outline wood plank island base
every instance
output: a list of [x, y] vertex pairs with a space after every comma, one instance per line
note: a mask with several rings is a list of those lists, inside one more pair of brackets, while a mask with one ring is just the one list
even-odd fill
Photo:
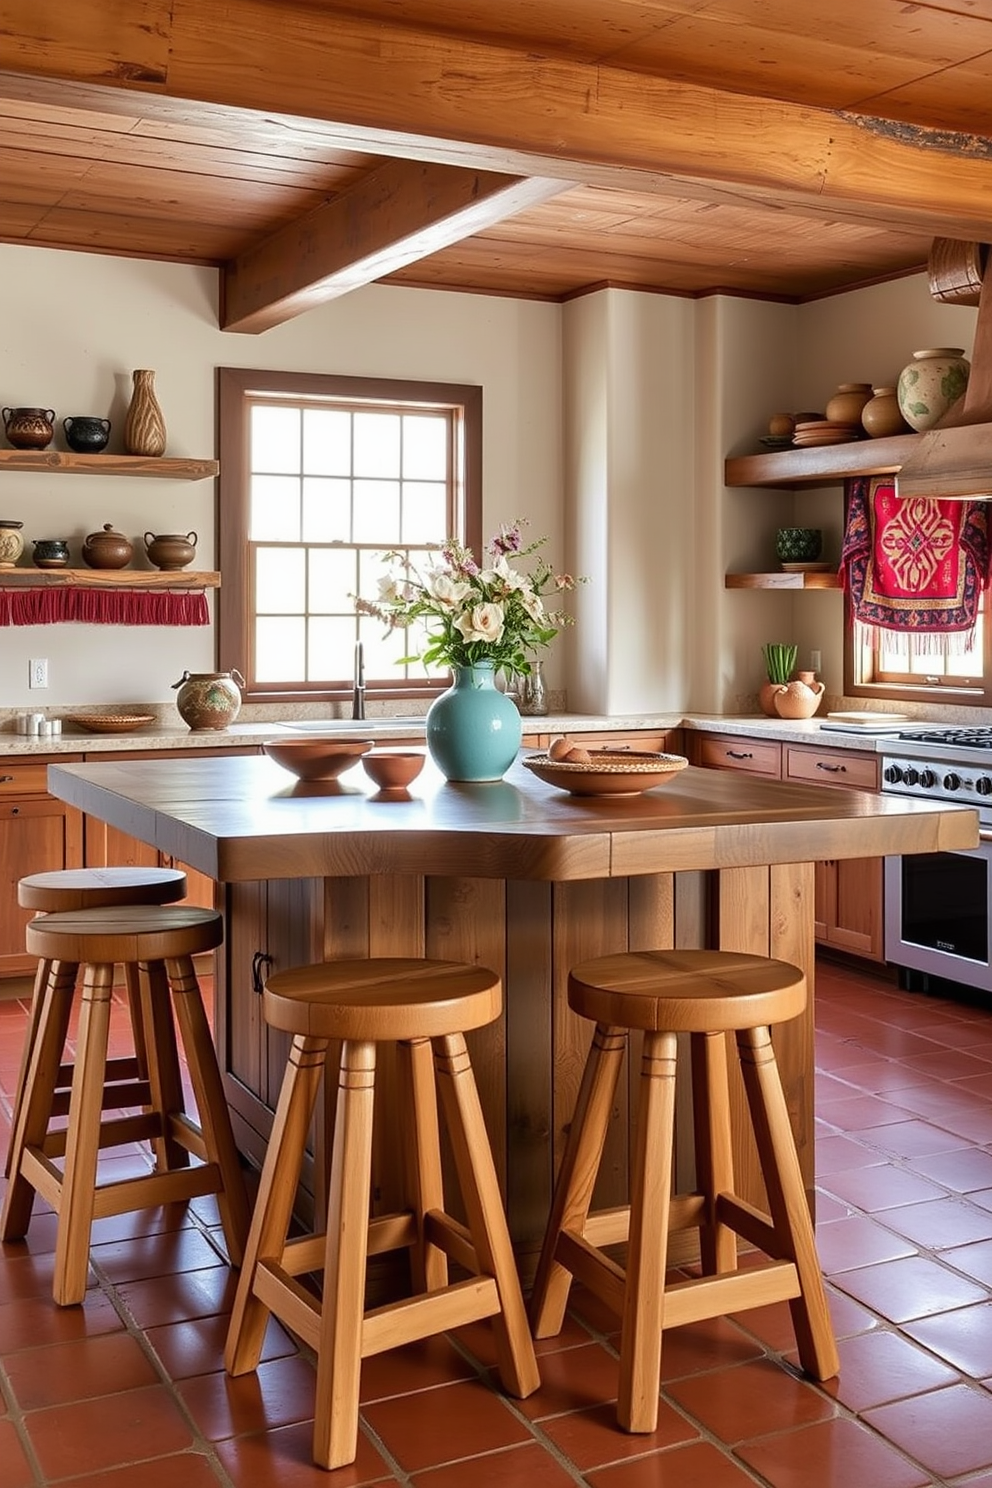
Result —
[[[57, 797], [213, 877], [226, 918], [226, 940], [219, 955], [216, 1035], [237, 1137], [244, 1153], [260, 1166], [286, 1060], [287, 1040], [265, 1029], [259, 993], [265, 973], [321, 959], [396, 955], [478, 962], [499, 971], [505, 985], [503, 1018], [469, 1037], [472, 1056], [521, 1271], [532, 1275], [587, 1050], [590, 1029], [567, 1008], [566, 974], [578, 962], [629, 949], [705, 946], [768, 955], [800, 965], [812, 992], [804, 1016], [775, 1028], [775, 1045], [808, 1189], [813, 1181], [813, 873], [818, 860], [971, 848], [979, 842], [977, 812], [895, 797], [769, 781], [690, 766], [657, 791], [621, 798], [572, 797], [534, 778], [518, 761], [500, 783], [473, 785], [445, 783], [429, 763], [404, 799], [380, 799], [358, 766], [330, 785], [303, 788], [270, 759], [237, 757], [51, 765], [48, 787]], [[624, 1202], [636, 1059], [621, 1083], [594, 1202], [597, 1209]], [[401, 1149], [386, 1070], [376, 1132], [375, 1213], [401, 1207]], [[322, 1203], [331, 1111], [319, 1105], [300, 1216]], [[739, 1087], [733, 1092], [740, 1193], [764, 1201]]]

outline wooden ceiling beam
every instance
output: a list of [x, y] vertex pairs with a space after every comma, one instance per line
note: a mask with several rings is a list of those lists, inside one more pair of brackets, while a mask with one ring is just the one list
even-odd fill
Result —
[[534, 177], [523, 179], [426, 163], [392, 160], [382, 164], [335, 199], [325, 203], [282, 228], [226, 266], [222, 276], [221, 323], [224, 330], [257, 333], [392, 272], [490, 226], [513, 213], [541, 203], [567, 189], [568, 182]]

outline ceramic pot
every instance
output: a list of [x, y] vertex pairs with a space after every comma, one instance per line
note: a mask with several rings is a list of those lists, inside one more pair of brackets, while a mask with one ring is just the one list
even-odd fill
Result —
[[124, 425], [124, 448], [129, 455], [159, 457], [164, 454], [166, 446], [166, 429], [163, 415], [155, 391], [155, 371], [140, 368], [132, 373], [133, 389]]
[[860, 424], [863, 407], [872, 398], [872, 388], [870, 383], [845, 383], [839, 385], [836, 392], [827, 403], [825, 412], [828, 421], [841, 423]]
[[36, 567], [44, 569], [51, 568], [62, 568], [69, 565], [69, 547], [66, 540], [58, 539], [39, 539], [34, 541], [33, 562]]
[[180, 570], [189, 564], [195, 556], [197, 535], [194, 530], [185, 535], [177, 534], [169, 534], [155, 535], [150, 532], [144, 534], [145, 549], [149, 560], [159, 569], [165, 571]]
[[819, 707], [825, 689], [823, 683], [815, 682], [810, 685], [797, 679], [778, 688], [774, 699], [775, 709], [779, 717], [787, 719], [804, 719], [813, 716]]
[[102, 531], [90, 534], [86, 537], [82, 550], [82, 557], [87, 566], [96, 569], [111, 570], [125, 568], [133, 556], [133, 545], [124, 535], [114, 530], [110, 524], [104, 524]]
[[73, 451], [81, 453], [98, 453], [106, 447], [111, 429], [111, 422], [107, 419], [94, 416], [68, 416], [62, 420], [67, 446]]
[[38, 408], [13, 408], [3, 407], [2, 412], [7, 440], [13, 448], [41, 450], [45, 449], [54, 437], [54, 410]]
[[822, 549], [822, 531], [818, 529], [796, 528], [779, 528], [776, 535], [776, 554], [781, 562], [808, 562], [818, 560]]
[[499, 780], [515, 759], [522, 737], [521, 717], [515, 704], [495, 687], [493, 663], [486, 662], [465, 668], [455, 668], [453, 685], [432, 703], [426, 717], [426, 742], [429, 753], [444, 776], [450, 781], [483, 782]]
[[191, 730], [223, 730], [236, 718], [240, 710], [242, 698], [240, 689], [246, 683], [237, 669], [223, 673], [191, 674], [187, 670], [173, 687], [178, 690], [176, 704], [181, 717]]
[[909, 428], [900, 409], [895, 387], [875, 387], [873, 391], [873, 396], [864, 406], [861, 416], [862, 426], [871, 438], [890, 437], [908, 432]]
[[971, 367], [960, 348], [931, 348], [914, 352], [913, 360], [900, 373], [897, 386], [898, 404], [903, 417], [912, 428], [920, 432], [933, 428], [967, 388]]
[[23, 539], [21, 535], [22, 522], [11, 519], [0, 519], [0, 569], [14, 568], [23, 551]]
[[779, 717], [775, 704], [775, 697], [785, 684], [768, 681], [759, 687], [758, 698], [759, 707], [764, 714], [770, 717]]

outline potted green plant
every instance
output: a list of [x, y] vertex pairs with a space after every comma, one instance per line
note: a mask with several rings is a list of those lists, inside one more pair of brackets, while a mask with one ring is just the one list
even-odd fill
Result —
[[768, 680], [759, 690], [759, 705], [765, 714], [772, 717], [779, 717], [774, 704], [774, 697], [778, 690], [789, 682], [798, 655], [798, 648], [795, 644], [767, 643], [761, 647]]

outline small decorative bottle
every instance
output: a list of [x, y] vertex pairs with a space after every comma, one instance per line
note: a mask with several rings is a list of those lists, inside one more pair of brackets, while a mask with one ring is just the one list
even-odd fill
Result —
[[155, 393], [154, 382], [155, 374], [153, 370], [140, 369], [133, 372], [133, 390], [124, 425], [124, 447], [127, 454], [150, 457], [159, 457], [164, 454], [166, 446], [166, 429], [163, 414]]
[[531, 672], [523, 677], [519, 707], [521, 713], [530, 716], [546, 716], [549, 711], [548, 698], [543, 673], [543, 662], [535, 661], [532, 665]]

